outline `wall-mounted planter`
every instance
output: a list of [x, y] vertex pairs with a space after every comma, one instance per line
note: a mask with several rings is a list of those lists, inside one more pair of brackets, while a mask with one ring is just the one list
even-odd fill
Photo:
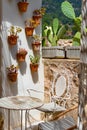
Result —
[[40, 51], [40, 47], [41, 43], [39, 42], [33, 42], [32, 45], [33, 51]]
[[17, 44], [17, 40], [18, 36], [15, 35], [12, 35], [8, 36], [8, 37], [7, 41], [8, 39], [8, 44], [11, 45], [16, 45]]
[[18, 73], [12, 72], [13, 73], [8, 73], [8, 75], [7, 75], [9, 80], [12, 82], [16, 82]]
[[34, 15], [33, 18], [36, 23], [36, 25], [39, 25], [40, 23], [40, 21], [42, 17], [41, 15]]
[[42, 57], [45, 58], [65, 58], [65, 51], [64, 47], [58, 46], [54, 46], [56, 47], [42, 47]]
[[79, 46], [73, 46], [69, 47], [66, 47], [66, 58], [75, 59], [80, 59], [80, 51], [81, 47]]
[[28, 7], [29, 3], [25, 2], [18, 2], [18, 7], [20, 12], [26, 12]]
[[11, 65], [10, 67], [7, 67], [7, 76], [10, 81], [15, 82], [17, 79], [17, 74], [18, 76], [17, 70], [18, 72], [18, 66]]
[[30, 56], [30, 60], [31, 64], [30, 62], [30, 68], [32, 72], [34, 72], [38, 71], [39, 62], [40, 60], [40, 56], [37, 55], [35, 56], [30, 55], [29, 58]]
[[10, 34], [7, 38], [9, 46], [10, 45], [16, 45], [18, 36], [18, 32], [19, 33], [23, 30], [19, 27], [15, 26], [11, 26], [8, 31], [9, 33], [10, 31]]
[[26, 36], [32, 36], [33, 35], [34, 27], [30, 26], [31, 27], [25, 27], [25, 30]]
[[30, 67], [31, 71], [33, 72], [37, 72], [38, 70], [38, 68], [39, 64], [32, 64], [31, 62]]
[[16, 57], [17, 55], [17, 60], [20, 62], [24, 62], [27, 54], [27, 51], [24, 49], [19, 49], [19, 52], [18, 50]]

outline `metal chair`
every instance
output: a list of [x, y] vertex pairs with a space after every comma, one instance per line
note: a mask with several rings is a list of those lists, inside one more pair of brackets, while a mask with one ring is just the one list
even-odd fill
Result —
[[52, 84], [52, 86], [49, 92], [45, 91], [40, 91], [33, 89], [27, 89], [28, 92], [30, 96], [32, 96], [32, 92], [35, 92], [39, 94], [39, 93], [43, 93], [48, 95], [50, 97], [50, 101], [47, 103], [44, 102], [44, 105], [38, 108], [36, 108], [40, 111], [44, 112], [45, 114], [46, 120], [49, 120], [49, 115], [53, 115], [51, 114], [56, 113], [58, 114], [62, 112], [66, 111], [67, 100], [68, 101], [69, 101], [71, 97], [70, 90], [71, 89], [69, 85], [69, 76], [65, 75], [66, 74], [62, 75], [58, 73], [56, 74], [54, 74], [54, 78]]

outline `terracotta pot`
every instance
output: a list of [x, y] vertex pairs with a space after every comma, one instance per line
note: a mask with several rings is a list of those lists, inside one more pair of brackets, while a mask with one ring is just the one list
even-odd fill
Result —
[[8, 73], [8, 75], [7, 75], [9, 80], [13, 82], [14, 82], [18, 79], [17, 78], [18, 73], [12, 72], [13, 73]]
[[30, 64], [31, 71], [33, 72], [37, 72], [38, 70], [38, 66], [40, 65], [36, 64]]
[[32, 42], [32, 47], [34, 51], [40, 51], [40, 47], [41, 43], [39, 42], [34, 42], [33, 44]]
[[9, 37], [8, 35], [8, 44], [11, 45], [16, 45], [17, 44], [17, 40], [18, 36], [14, 35], [10, 35]]
[[41, 24], [40, 23], [40, 21], [42, 17], [41, 15], [34, 15], [33, 18], [37, 25]]
[[17, 59], [20, 63], [21, 62], [25, 61], [25, 59], [27, 52], [25, 54], [19, 53], [17, 53]]
[[26, 36], [32, 36], [33, 35], [34, 27], [30, 26], [31, 27], [25, 27], [25, 30]]
[[27, 10], [27, 6], [28, 8], [29, 3], [25, 2], [18, 2], [18, 7], [21, 13], [22, 12], [26, 12]]

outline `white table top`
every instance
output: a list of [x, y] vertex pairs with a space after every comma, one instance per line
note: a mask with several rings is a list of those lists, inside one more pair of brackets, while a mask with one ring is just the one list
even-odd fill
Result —
[[33, 109], [38, 108], [43, 105], [42, 101], [40, 99], [28, 96], [10, 96], [12, 97], [8, 97], [0, 98], [0, 108], [3, 108], [11, 110], [11, 109], [14, 110], [29, 110]]

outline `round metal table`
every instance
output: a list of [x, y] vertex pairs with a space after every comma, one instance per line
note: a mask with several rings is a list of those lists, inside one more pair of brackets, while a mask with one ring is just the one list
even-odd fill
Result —
[[8, 130], [10, 130], [10, 110], [20, 110], [21, 112], [21, 130], [22, 130], [22, 117], [23, 119], [22, 114], [23, 110], [27, 111], [25, 112], [25, 130], [27, 129], [27, 112], [29, 110], [38, 108], [43, 105], [42, 101], [40, 99], [28, 96], [9, 96], [11, 97], [6, 97], [0, 98], [0, 108], [7, 109], [8, 111]]

